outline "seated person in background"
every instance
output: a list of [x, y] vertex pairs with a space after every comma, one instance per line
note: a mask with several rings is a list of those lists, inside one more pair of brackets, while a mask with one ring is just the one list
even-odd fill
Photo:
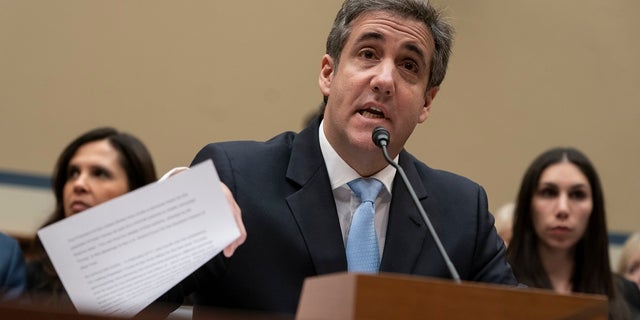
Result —
[[304, 118], [303, 127], [304, 128], [314, 123], [318, 117], [322, 117], [323, 116], [326, 105], [326, 104], [323, 100], [318, 106], [316, 110], [314, 110], [310, 113]]
[[495, 219], [495, 226], [498, 234], [504, 242], [507, 248], [512, 238], [513, 232], [513, 212], [515, 208], [515, 203], [506, 203], [499, 208], [494, 215]]
[[26, 285], [25, 264], [23, 254], [17, 241], [11, 237], [0, 232], [0, 301], [3, 301], [17, 298], [24, 292]]
[[517, 278], [521, 282], [531, 287], [551, 289], [559, 293], [577, 292], [606, 295], [609, 300], [609, 319], [630, 319], [630, 310], [610, 268], [604, 198], [600, 180], [594, 167], [587, 157], [578, 150], [571, 148], [555, 148], [542, 153], [531, 163], [524, 175], [516, 201], [514, 220], [513, 236], [507, 251], [507, 256]]
[[[56, 204], [52, 214], [42, 227], [49, 225], [133, 190], [156, 181], [156, 173], [152, 158], [144, 144], [134, 136], [107, 127], [90, 130], [73, 140], [63, 151], [59, 157], [52, 178], [52, 183]], [[27, 289], [31, 299], [36, 304], [64, 308], [70, 307], [70, 300], [37, 236], [33, 241], [27, 265]]]
[[618, 274], [631, 282], [632, 286], [628, 282], [619, 280], [624, 285], [623, 289], [626, 300], [628, 301], [632, 311], [635, 315], [634, 319], [640, 319], [640, 232], [635, 232], [626, 240], [619, 258], [617, 269]]
[[640, 232], [635, 232], [624, 243], [617, 266], [617, 272], [624, 277], [640, 286]]

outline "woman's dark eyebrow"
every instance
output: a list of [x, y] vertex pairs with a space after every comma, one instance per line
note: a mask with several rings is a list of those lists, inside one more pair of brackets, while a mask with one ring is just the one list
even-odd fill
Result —
[[588, 184], [582, 183], [577, 183], [579, 184], [575, 184], [570, 187], [571, 190], [582, 189], [588, 190]]

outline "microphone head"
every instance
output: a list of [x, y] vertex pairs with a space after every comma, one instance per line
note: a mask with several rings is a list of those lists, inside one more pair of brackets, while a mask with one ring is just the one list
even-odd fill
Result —
[[376, 146], [382, 148], [383, 146], [387, 146], [390, 140], [390, 134], [387, 129], [383, 127], [377, 126], [379, 127], [374, 128], [372, 132], [372, 139]]

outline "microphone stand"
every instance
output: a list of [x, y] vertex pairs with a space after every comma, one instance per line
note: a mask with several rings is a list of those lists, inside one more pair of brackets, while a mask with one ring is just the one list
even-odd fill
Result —
[[394, 167], [398, 171], [414, 202], [422, 217], [425, 222], [440, 253], [443, 258], [448, 269], [455, 283], [461, 283], [461, 280], [457, 271], [450, 259], [428, 217], [409, 181], [404, 171], [389, 155], [387, 149], [387, 144], [389, 139], [389, 134], [387, 130], [381, 127], [376, 127], [373, 132], [373, 137], [374, 143], [382, 149], [384, 157], [388, 163]]

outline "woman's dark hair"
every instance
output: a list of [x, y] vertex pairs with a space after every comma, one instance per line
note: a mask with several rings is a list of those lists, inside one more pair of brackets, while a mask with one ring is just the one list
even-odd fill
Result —
[[145, 145], [137, 138], [127, 133], [120, 132], [113, 128], [109, 127], [101, 127], [89, 131], [78, 137], [69, 144], [60, 155], [55, 166], [52, 178], [52, 186], [56, 201], [54, 212], [43, 226], [62, 220], [65, 217], [64, 212], [63, 190], [68, 178], [68, 167], [71, 160], [75, 155], [78, 149], [88, 143], [103, 140], [107, 140], [111, 145], [119, 154], [119, 163], [126, 173], [128, 181], [128, 186], [129, 192], [157, 180], [155, 168], [151, 155]]
[[551, 283], [544, 269], [537, 249], [539, 240], [533, 225], [532, 212], [532, 199], [537, 189], [541, 175], [551, 165], [567, 161], [575, 165], [585, 175], [592, 190], [592, 196], [593, 206], [585, 233], [575, 246], [574, 255], [575, 267], [572, 279], [572, 291], [586, 293], [603, 294], [612, 299], [616, 298], [616, 290], [613, 282], [609, 259], [608, 244], [604, 197], [600, 180], [593, 164], [583, 153], [573, 148], [553, 148], [541, 154], [530, 164], [523, 177], [518, 195], [514, 215], [513, 236], [507, 250], [507, 257], [519, 282], [538, 288], [552, 289]]
[[[128, 184], [128, 192], [158, 180], [152, 158], [147, 148], [140, 140], [133, 136], [110, 127], [101, 127], [89, 131], [74, 139], [61, 153], [56, 163], [52, 177], [52, 187], [56, 202], [54, 210], [42, 227], [52, 224], [65, 218], [63, 194], [63, 190], [68, 178], [69, 163], [81, 147], [89, 143], [103, 140], [107, 140], [118, 153], [119, 163], [126, 173]], [[54, 295], [59, 293], [63, 289], [38, 237], [35, 237], [28, 253], [29, 260], [42, 261], [40, 266], [42, 272], [35, 272], [37, 279], [29, 279], [29, 289], [53, 291]]]

